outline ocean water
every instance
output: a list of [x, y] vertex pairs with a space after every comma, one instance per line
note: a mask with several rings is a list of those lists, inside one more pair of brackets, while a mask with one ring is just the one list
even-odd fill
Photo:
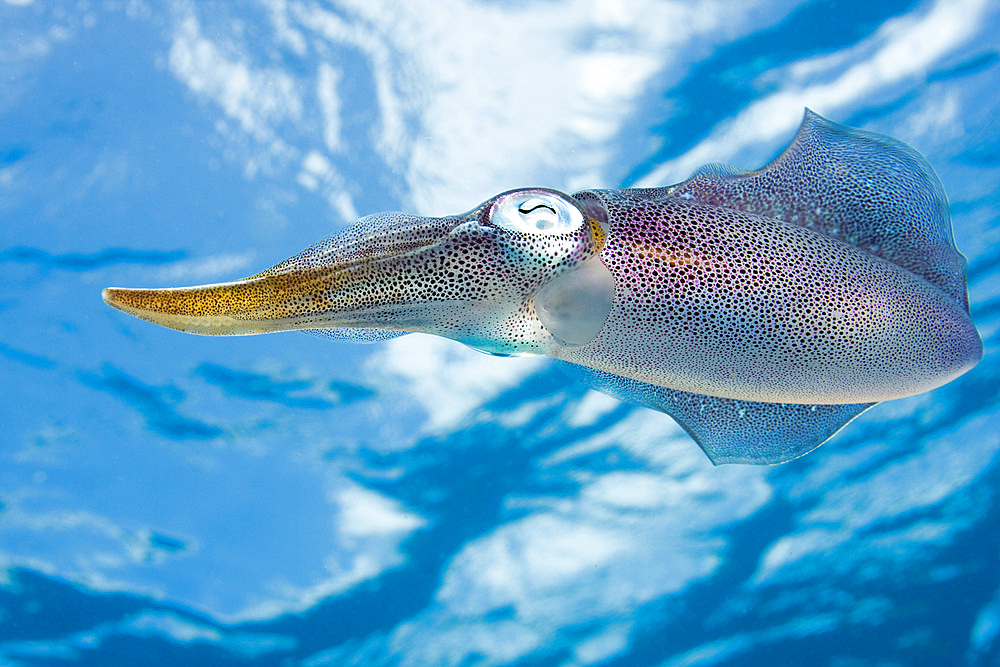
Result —
[[[989, 0], [564, 2], [81, 1], [0, 1], [0, 664], [567, 665], [990, 665], [1000, 663], [1000, 372], [995, 351], [1000, 320], [1000, 5]], [[775, 156], [790, 140], [806, 106], [834, 120], [897, 137], [923, 152], [940, 176], [951, 200], [956, 243], [969, 260], [971, 309], [987, 350], [981, 365], [945, 388], [871, 409], [815, 453], [779, 467], [714, 466], [668, 416], [619, 403], [572, 381], [542, 358], [490, 358], [446, 340], [414, 335], [372, 345], [337, 343], [295, 333], [235, 338], [190, 337], [127, 317], [100, 302], [101, 287], [204, 284], [253, 274], [367, 214], [388, 209], [436, 216], [464, 211], [503, 189], [533, 185], [569, 190], [677, 183], [706, 161], [753, 169]]]

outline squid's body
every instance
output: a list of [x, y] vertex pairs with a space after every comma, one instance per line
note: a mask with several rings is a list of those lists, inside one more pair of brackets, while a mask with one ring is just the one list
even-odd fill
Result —
[[570, 196], [548, 189], [521, 189], [498, 195], [466, 214], [433, 219], [389, 212], [363, 218], [352, 227], [255, 276], [230, 283], [189, 288], [104, 290], [105, 302], [137, 317], [193, 334], [234, 335], [298, 329], [333, 338], [374, 341], [409, 332], [435, 333], [499, 355], [545, 354], [558, 359], [569, 373], [608, 394], [669, 413], [687, 430], [715, 463], [780, 463], [810, 451], [875, 402], [912, 395], [945, 384], [973, 367], [982, 356], [982, 344], [969, 315], [964, 258], [955, 248], [946, 198], [934, 171], [916, 151], [888, 137], [838, 125], [808, 111], [797, 136], [783, 154], [759, 171], [742, 172], [719, 166], [705, 167], [684, 183], [664, 188], [584, 191]]

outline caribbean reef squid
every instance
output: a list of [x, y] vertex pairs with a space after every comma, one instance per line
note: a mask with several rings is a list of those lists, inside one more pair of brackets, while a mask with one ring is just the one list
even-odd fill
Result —
[[573, 376], [614, 397], [666, 412], [682, 425], [714, 463], [775, 464], [810, 452], [875, 403], [933, 390], [976, 366], [984, 349], [969, 312], [965, 258], [955, 249], [947, 200], [938, 177], [920, 153], [892, 138], [833, 123], [808, 110], [794, 140], [776, 159], [755, 172], [711, 164], [671, 187], [581, 191], [571, 195], [544, 188], [519, 189], [497, 195], [465, 214], [434, 218], [391, 212], [363, 217], [351, 227], [256, 275], [229, 283], [169, 289], [105, 289], [102, 296], [110, 306], [162, 326], [202, 335], [241, 335], [300, 329], [330, 338], [372, 342], [415, 331], [443, 336], [494, 355], [549, 355]]

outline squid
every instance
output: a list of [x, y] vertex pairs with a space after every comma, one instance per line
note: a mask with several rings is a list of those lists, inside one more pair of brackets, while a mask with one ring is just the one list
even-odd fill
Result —
[[667, 413], [685, 429], [714, 463], [778, 464], [812, 451], [873, 404], [933, 390], [972, 369], [984, 354], [981, 339], [970, 317], [965, 259], [955, 247], [946, 195], [936, 173], [918, 152], [893, 138], [831, 122], [808, 109], [793, 141], [777, 158], [758, 170], [742, 171], [719, 165], [704, 166], [686, 181], [669, 187], [585, 190], [571, 195], [541, 187], [502, 192], [466, 213], [435, 218], [392, 212], [366, 216], [350, 227], [251, 277], [221, 284], [165, 289], [105, 288], [103, 301], [127, 314], [183, 332], [206, 335], [241, 335], [300, 330], [333, 339], [376, 342], [415, 331], [442, 336], [494, 355], [548, 355], [572, 376], [616, 398]]

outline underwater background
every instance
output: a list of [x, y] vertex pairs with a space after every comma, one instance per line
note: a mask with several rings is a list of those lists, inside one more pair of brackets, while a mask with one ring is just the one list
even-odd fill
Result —
[[[1000, 663], [1000, 371], [995, 350], [1000, 318], [1000, 4], [990, 0], [563, 2], [81, 1], [0, 1], [0, 664], [605, 665], [991, 665]], [[708, 161], [755, 169], [790, 142], [806, 105], [833, 120], [894, 136], [921, 151], [939, 173], [951, 201], [956, 243], [968, 259], [971, 308], [987, 351], [978, 368], [937, 391], [876, 406], [813, 454], [778, 467], [715, 466], [667, 415], [618, 403], [567, 378], [543, 358], [495, 359], [442, 339], [412, 335], [373, 345], [336, 343], [296, 333], [234, 338], [190, 337], [127, 317], [100, 302], [101, 287], [213, 283], [256, 273], [369, 213], [395, 209], [425, 215], [457, 214], [506, 189], [527, 186], [575, 189], [674, 184]]]

